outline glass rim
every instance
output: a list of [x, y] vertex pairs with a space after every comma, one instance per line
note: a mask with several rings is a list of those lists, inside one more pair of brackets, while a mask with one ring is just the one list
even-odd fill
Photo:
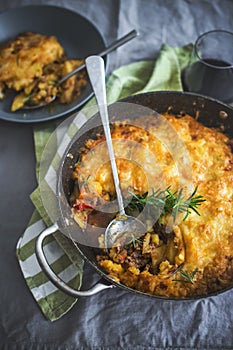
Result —
[[225, 66], [219, 66], [206, 62], [205, 59], [202, 59], [199, 54], [197, 48], [198, 42], [205, 36], [211, 33], [223, 33], [230, 34], [232, 37], [233, 40], [233, 32], [229, 31], [230, 30], [219, 29], [215, 29], [213, 30], [212, 30], [205, 32], [200, 35], [199, 35], [194, 44], [194, 48], [195, 54], [200, 61], [207, 66], [211, 67], [212, 68], [218, 69], [220, 70], [229, 69], [233, 68], [233, 63]]

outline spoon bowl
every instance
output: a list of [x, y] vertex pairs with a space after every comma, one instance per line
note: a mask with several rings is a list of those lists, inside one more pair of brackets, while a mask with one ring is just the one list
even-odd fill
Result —
[[105, 231], [105, 238], [104, 236], [105, 248], [107, 249], [115, 245], [133, 238], [137, 238], [146, 232], [146, 227], [141, 221], [134, 217], [126, 215], [122, 196], [114, 152], [111, 135], [109, 124], [109, 118], [108, 114], [106, 94], [104, 60], [99, 56], [91, 56], [86, 59], [86, 67], [92, 87], [94, 91], [100, 115], [104, 130], [111, 165], [113, 178], [116, 192], [119, 209], [119, 215], [115, 219], [110, 222]]
[[141, 221], [136, 218], [132, 216], [129, 216], [125, 214], [126, 215], [120, 215], [110, 222], [106, 229], [104, 239], [104, 244], [106, 249], [113, 247], [115, 245], [123, 245], [134, 241], [140, 237], [144, 234], [146, 230], [145, 226]]

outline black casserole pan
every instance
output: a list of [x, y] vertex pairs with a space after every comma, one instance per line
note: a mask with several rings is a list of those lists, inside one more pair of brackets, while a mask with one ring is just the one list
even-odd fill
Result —
[[[68, 200], [72, 187], [71, 174], [77, 159], [68, 155], [75, 155], [87, 139], [94, 137], [101, 127], [100, 116], [97, 114], [86, 122], [76, 135], [69, 145], [62, 159], [58, 176], [57, 186], [58, 216], [58, 221], [41, 233], [38, 238], [36, 244], [36, 254], [39, 262], [43, 270], [52, 282], [59, 288], [68, 294], [74, 297], [87, 296], [94, 294], [104, 289], [111, 288], [116, 286], [133, 293], [159, 299], [170, 300], [172, 299], [181, 300], [177, 298], [168, 298], [144, 293], [130, 288], [111, 279], [98, 265], [96, 258], [96, 249], [91, 241], [88, 244], [88, 238], [85, 242], [82, 242], [83, 233], [71, 217], [71, 209], [69, 205]], [[216, 100], [210, 98], [195, 94], [183, 92], [153, 92], [131, 96], [120, 101], [147, 107], [159, 113], [170, 111], [173, 114], [180, 116], [185, 113], [198, 118], [199, 122], [209, 127], [214, 127], [221, 128], [228, 136], [233, 137], [233, 108]], [[50, 269], [43, 251], [42, 245], [44, 238], [53, 233], [59, 230], [74, 241], [77, 247], [78, 252], [84, 257], [99, 274], [102, 278], [96, 285], [89, 290], [85, 291], [77, 291], [71, 288], [67, 285]], [[232, 288], [232, 287], [210, 294], [216, 295]], [[126, 109], [124, 114], [128, 115]], [[185, 299], [195, 299], [190, 297]], [[201, 297], [194, 297], [196, 299]]]

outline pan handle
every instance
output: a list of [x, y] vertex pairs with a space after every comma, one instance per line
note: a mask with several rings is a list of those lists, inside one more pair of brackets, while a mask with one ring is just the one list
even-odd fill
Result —
[[105, 281], [99, 282], [92, 287], [88, 290], [84, 291], [78, 291], [70, 287], [59, 277], [52, 271], [44, 254], [43, 247], [43, 242], [46, 237], [56, 232], [59, 228], [57, 223], [56, 223], [41, 232], [36, 241], [35, 250], [36, 255], [39, 263], [43, 271], [51, 281], [55, 285], [61, 290], [67, 294], [71, 296], [76, 298], [82, 296], [90, 296], [95, 294], [105, 289], [113, 288], [115, 286]]

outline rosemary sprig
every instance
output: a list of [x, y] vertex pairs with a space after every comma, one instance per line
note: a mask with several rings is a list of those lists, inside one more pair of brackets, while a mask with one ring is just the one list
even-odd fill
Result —
[[197, 208], [202, 202], [206, 202], [202, 195], [196, 196], [195, 195], [198, 189], [198, 186], [196, 186], [192, 194], [185, 200], [183, 197], [183, 189], [180, 189], [178, 192], [172, 193], [169, 188], [166, 190], [168, 194], [167, 193], [165, 204], [165, 209], [164, 207], [165, 212], [169, 213], [173, 216], [174, 220], [175, 220], [178, 213], [185, 212], [185, 213], [184, 219], [183, 217], [184, 222], [191, 213], [190, 209], [194, 211], [196, 214], [200, 216], [200, 214], [197, 209]]
[[199, 186], [196, 186], [192, 194], [186, 199], [183, 198], [183, 189], [181, 189], [177, 192], [172, 193], [169, 186], [166, 190], [159, 190], [155, 191], [152, 188], [152, 194], [148, 196], [148, 192], [141, 195], [130, 193], [132, 195], [132, 199], [127, 208], [131, 211], [137, 209], [140, 213], [146, 205], [150, 205], [156, 209], [160, 218], [167, 214], [171, 214], [175, 222], [178, 213], [185, 213], [183, 220], [186, 220], [189, 215], [191, 214], [191, 210], [195, 212], [198, 216], [200, 214], [197, 209], [200, 204], [206, 200], [201, 195], [195, 196]]
[[135, 210], [135, 209], [141, 212], [147, 204], [154, 207], [160, 212], [164, 209], [164, 207], [166, 196], [165, 191], [160, 190], [154, 191], [153, 187], [152, 190], [152, 194], [148, 196], [148, 191], [143, 194], [135, 194], [131, 192], [130, 193], [132, 197], [132, 199], [127, 208], [130, 210]]
[[174, 279], [172, 280], [176, 282], [189, 283], [194, 284], [194, 278], [198, 271], [198, 268], [196, 268], [193, 272], [185, 271], [181, 269], [180, 272], [181, 277], [183, 277], [183, 279]]
[[132, 234], [132, 239], [126, 242], [125, 245], [128, 246], [131, 244], [133, 244], [133, 247], [135, 248], [138, 246], [136, 245], [142, 246], [143, 241], [142, 240], [141, 238], [137, 238], [133, 235]]

